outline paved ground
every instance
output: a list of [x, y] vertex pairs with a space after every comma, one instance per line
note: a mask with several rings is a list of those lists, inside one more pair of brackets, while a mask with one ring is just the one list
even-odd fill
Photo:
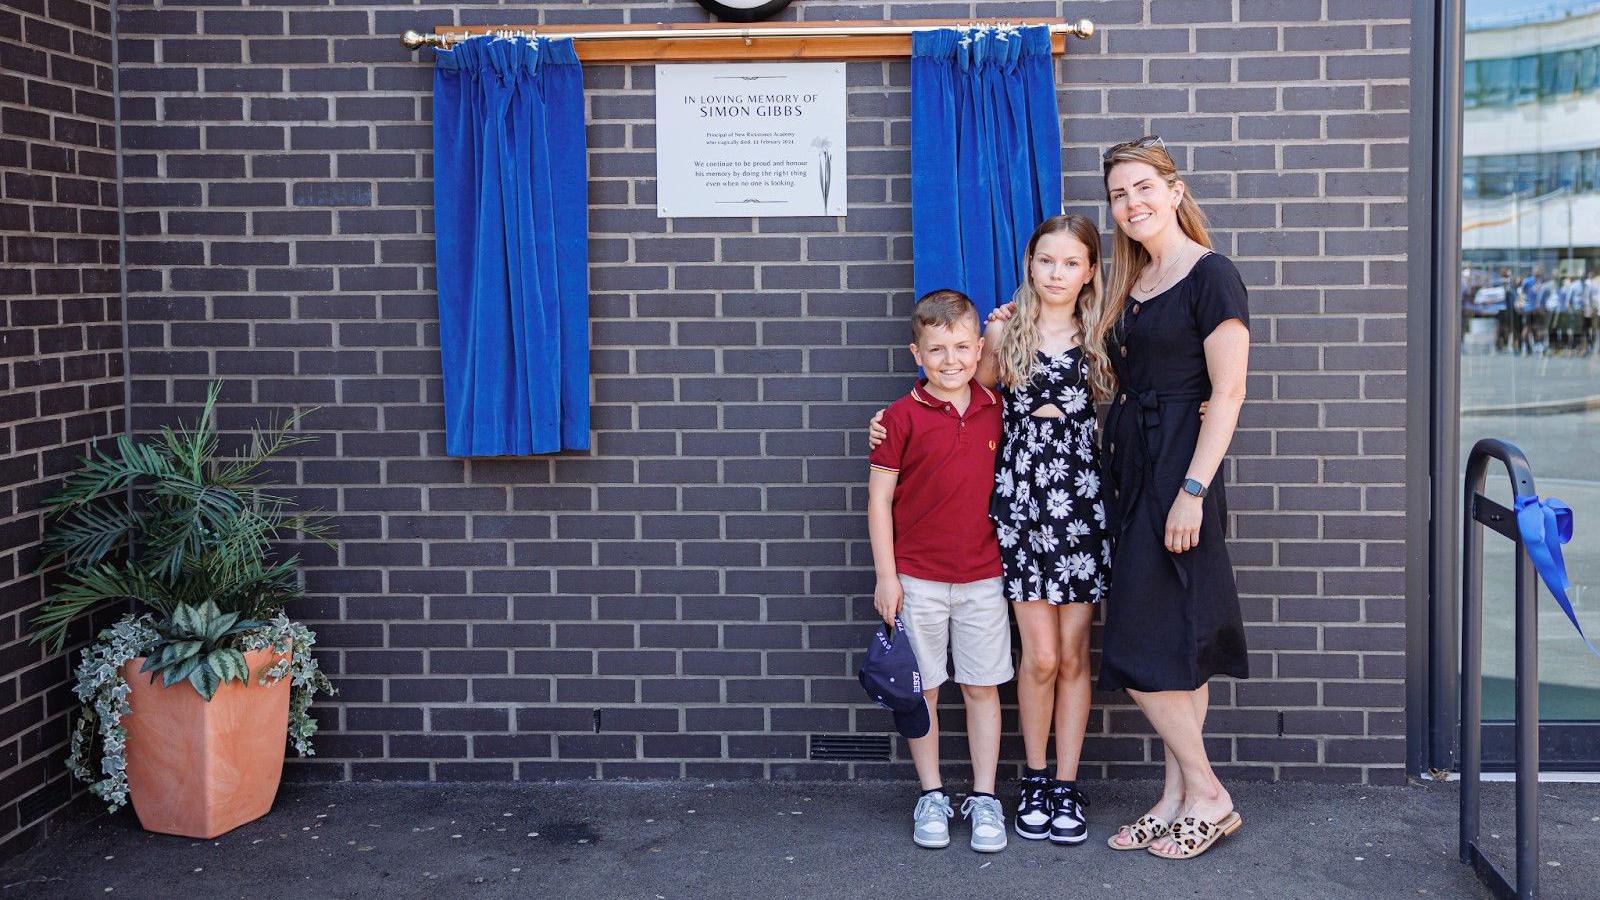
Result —
[[1600, 396], [1600, 354], [1589, 356], [1516, 356], [1504, 353], [1490, 354], [1467, 354], [1461, 356], [1461, 408], [1469, 414], [1478, 410], [1508, 412], [1521, 407], [1531, 407], [1530, 412], [1583, 407], [1585, 399]]
[[[384, 898], [527, 897], [719, 898], [864, 897], [1173, 897], [1348, 898], [1485, 896], [1456, 854], [1456, 786], [1431, 783], [1387, 788], [1241, 784], [1233, 788], [1245, 829], [1196, 861], [1180, 862], [1109, 850], [1103, 843], [1114, 823], [1136, 817], [1157, 786], [1146, 782], [1091, 783], [1091, 842], [1073, 849], [1018, 840], [1000, 854], [983, 856], [966, 849], [964, 824], [946, 851], [918, 850], [909, 840], [909, 815], [916, 791], [907, 783], [741, 783], [734, 785], [675, 782], [506, 785], [286, 785], [271, 815], [209, 843], [144, 833], [130, 814], [91, 817], [0, 869], [0, 900], [28, 897]], [[1542, 789], [1543, 897], [1593, 897], [1600, 848], [1600, 785], [1550, 784]], [[1485, 844], [1510, 850], [1510, 785], [1487, 785]]]

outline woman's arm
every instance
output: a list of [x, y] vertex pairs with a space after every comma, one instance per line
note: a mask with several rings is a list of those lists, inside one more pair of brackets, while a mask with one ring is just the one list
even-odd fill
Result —
[[1221, 323], [1204, 342], [1207, 370], [1212, 385], [1208, 413], [1201, 427], [1195, 452], [1186, 475], [1208, 485], [1214, 477], [1230, 444], [1246, 394], [1246, 381], [1249, 347], [1249, 331], [1238, 318]]
[[[1204, 341], [1207, 370], [1213, 388], [1202, 420], [1196, 448], [1186, 474], [1204, 485], [1211, 484], [1230, 444], [1245, 397], [1249, 344], [1249, 329], [1238, 319], [1229, 319], [1219, 325]], [[1174, 501], [1166, 523], [1165, 543], [1169, 552], [1183, 552], [1197, 545], [1202, 515], [1202, 500], [1180, 491]]]
[[975, 380], [986, 387], [993, 387], [997, 384], [999, 376], [999, 366], [997, 354], [1006, 326], [1004, 319], [992, 317], [984, 330], [982, 351], [975, 375]]

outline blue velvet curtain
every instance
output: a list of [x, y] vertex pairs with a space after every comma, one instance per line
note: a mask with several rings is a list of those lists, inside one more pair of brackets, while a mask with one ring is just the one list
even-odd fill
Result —
[[1021, 256], [1026, 240], [1040, 220], [1062, 212], [1060, 131], [1048, 29], [1042, 25], [1020, 28], [936, 29], [913, 34], [912, 83], [912, 197], [914, 284], [917, 295], [941, 288], [955, 288], [971, 296], [982, 315], [1008, 300], [1022, 279]]
[[585, 124], [581, 68], [570, 40], [478, 37], [437, 53], [434, 87], [434, 171], [436, 251], [447, 453], [452, 456], [523, 455], [589, 447], [588, 331]]

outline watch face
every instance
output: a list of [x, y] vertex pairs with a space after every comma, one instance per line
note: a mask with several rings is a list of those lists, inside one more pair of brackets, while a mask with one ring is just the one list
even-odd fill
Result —
[[790, 0], [698, 0], [700, 5], [719, 18], [726, 21], [747, 22], [756, 21], [771, 17], [789, 5]]

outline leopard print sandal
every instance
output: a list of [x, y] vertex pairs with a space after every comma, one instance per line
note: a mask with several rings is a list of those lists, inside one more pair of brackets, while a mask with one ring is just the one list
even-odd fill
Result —
[[1171, 833], [1177, 852], [1173, 853], [1163, 853], [1150, 846], [1147, 850], [1150, 854], [1165, 859], [1189, 859], [1199, 856], [1208, 850], [1219, 840], [1239, 830], [1243, 821], [1236, 811], [1231, 813], [1215, 823], [1193, 817], [1186, 817], [1172, 824]]
[[[1113, 850], [1126, 851], [1146, 849], [1151, 843], [1170, 832], [1170, 824], [1156, 816], [1146, 814], [1130, 825], [1123, 826], [1108, 838], [1108, 844]], [[1117, 838], [1125, 828], [1132, 843], [1124, 844], [1119, 843]]]

